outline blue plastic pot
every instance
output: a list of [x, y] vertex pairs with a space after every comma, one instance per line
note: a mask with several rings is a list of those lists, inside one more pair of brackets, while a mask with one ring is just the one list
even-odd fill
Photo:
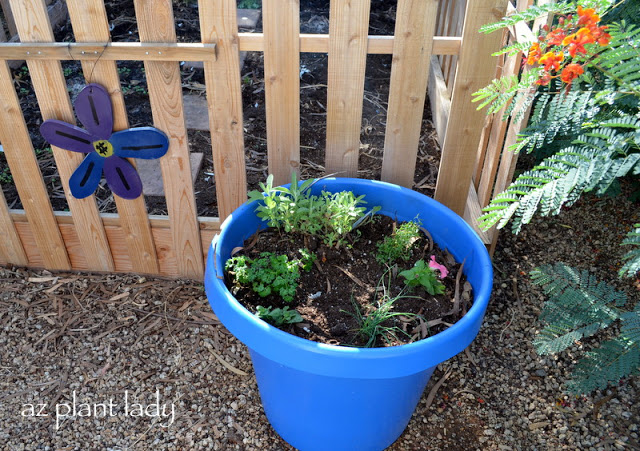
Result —
[[492, 265], [484, 245], [468, 225], [449, 209], [422, 194], [388, 183], [358, 179], [338, 178], [320, 180], [311, 188], [314, 195], [323, 190], [334, 192], [350, 190], [357, 195], [364, 194], [368, 207], [382, 206], [380, 213], [406, 222], [418, 216], [439, 247], [447, 249], [460, 262], [465, 259], [464, 272], [473, 288], [473, 305], [467, 314], [453, 326], [440, 333], [418, 342], [394, 347], [366, 349], [321, 344], [285, 333], [257, 318], [240, 304], [227, 289], [223, 280], [223, 269], [232, 249], [266, 225], [254, 214], [255, 204], [244, 204], [225, 220], [209, 251], [205, 279], [206, 294], [215, 313], [228, 330], [249, 348], [265, 413], [275, 430], [291, 445], [303, 451], [320, 450], [381, 450], [392, 444], [403, 432], [435, 367], [465, 349], [477, 335], [488, 303], [492, 286]]

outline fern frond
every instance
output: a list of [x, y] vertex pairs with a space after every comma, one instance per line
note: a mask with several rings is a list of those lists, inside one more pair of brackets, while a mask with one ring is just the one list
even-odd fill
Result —
[[563, 206], [571, 206], [584, 193], [595, 189], [600, 193], [606, 191], [614, 180], [627, 174], [640, 173], [640, 154], [633, 154], [620, 158], [614, 158], [617, 154], [616, 150], [596, 149], [585, 146], [578, 147], [572, 146], [561, 151], [543, 161], [532, 169], [521, 174], [504, 192], [497, 195], [483, 211], [486, 212], [477, 220], [480, 227], [486, 230], [497, 224], [497, 228], [502, 228], [511, 220], [513, 233], [519, 233], [523, 225], [529, 223], [534, 214], [540, 209], [541, 215], [558, 214]]
[[505, 54], [510, 55], [508, 56], [516, 55], [521, 52], [526, 54], [530, 48], [532, 43], [528, 41], [523, 41], [521, 42], [516, 42], [512, 44], [506, 46], [500, 50], [492, 54], [492, 56], [499, 56]]
[[628, 90], [633, 91], [635, 95], [640, 94], [640, 29], [633, 25], [619, 24], [614, 23], [610, 25], [607, 31], [610, 33], [611, 37], [609, 44], [594, 60], [594, 66], [602, 70], [618, 84], [621, 90]]
[[577, 83], [567, 95], [552, 95], [548, 93], [540, 93], [527, 127], [520, 135], [530, 137], [525, 144], [516, 146], [520, 149], [525, 149], [528, 153], [540, 148], [547, 143], [550, 143], [560, 135], [569, 136], [576, 136], [583, 132], [582, 128], [584, 124], [593, 119], [601, 109], [595, 102], [595, 94], [592, 90], [580, 91]]
[[632, 116], [624, 116], [618, 118], [600, 121], [598, 124], [599, 127], [604, 127], [627, 128], [636, 130], [640, 129], [640, 119]]
[[626, 301], [626, 296], [622, 293], [617, 292], [613, 287], [605, 283], [597, 281], [595, 277], [585, 270], [579, 271], [562, 263], [557, 263], [553, 266], [547, 265], [535, 269], [531, 273], [532, 284], [542, 286], [549, 299], [545, 304], [539, 318], [541, 322], [546, 324], [533, 342], [537, 352], [542, 355], [556, 353], [562, 351], [581, 339], [590, 336], [607, 327], [620, 317], [619, 310], [609, 304], [616, 304], [623, 305]]
[[545, 304], [539, 318], [545, 325], [533, 342], [537, 352], [542, 355], [556, 353], [564, 350], [582, 338], [588, 337], [609, 326], [615, 321], [621, 320], [620, 334], [615, 338], [605, 342], [598, 348], [588, 353], [574, 368], [571, 379], [567, 384], [568, 391], [575, 393], [587, 393], [598, 388], [602, 389], [626, 376], [638, 374], [640, 367], [640, 303], [636, 303], [634, 311], [624, 311], [617, 308], [625, 305], [627, 298], [624, 293], [618, 291], [610, 285], [599, 281], [586, 270], [581, 271], [561, 263], [536, 268], [531, 274], [532, 282], [536, 285], [542, 286], [549, 299]]
[[640, 223], [634, 224], [634, 229], [629, 232], [621, 244], [633, 246], [632, 250], [628, 251], [622, 258], [624, 263], [622, 267], [619, 271], [619, 275], [622, 277], [634, 277], [640, 270]]
[[573, 393], [587, 393], [597, 389], [603, 389], [612, 383], [616, 383], [622, 378], [640, 373], [640, 311], [637, 304], [635, 311], [623, 313], [620, 317], [622, 323], [620, 334], [614, 339], [604, 342], [600, 347], [588, 353], [576, 366], [573, 373], [573, 377], [567, 384], [568, 390]]
[[537, 68], [520, 77], [516, 75], [505, 76], [498, 79], [494, 79], [491, 84], [483, 88], [472, 94], [473, 97], [472, 102], [483, 102], [477, 107], [478, 111], [488, 105], [487, 114], [494, 113], [498, 111], [516, 96], [519, 91], [528, 91], [533, 83], [539, 76], [540, 69]]
[[561, 2], [559, 3], [555, 3], [543, 5], [535, 5], [530, 7], [526, 10], [521, 12], [517, 12], [511, 15], [505, 17], [500, 21], [481, 27], [479, 31], [483, 33], [491, 33], [505, 27], [512, 26], [520, 22], [528, 22], [534, 20], [539, 17], [549, 13], [558, 13], [563, 14], [571, 11], [574, 7], [571, 2]]

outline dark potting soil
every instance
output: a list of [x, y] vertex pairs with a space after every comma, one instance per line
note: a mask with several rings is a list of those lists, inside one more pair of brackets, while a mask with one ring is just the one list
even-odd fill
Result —
[[[311, 340], [328, 344], [364, 347], [368, 339], [358, 333], [359, 325], [355, 315], [357, 307], [363, 315], [370, 314], [383, 294], [382, 280], [391, 297], [396, 296], [404, 289], [406, 295], [395, 302], [392, 312], [408, 314], [396, 316], [382, 324], [387, 327], [397, 327], [394, 334], [376, 338], [375, 347], [381, 347], [405, 344], [436, 334], [458, 321], [471, 305], [472, 299], [471, 287], [464, 274], [458, 275], [462, 267], [446, 250], [441, 249], [425, 234], [414, 244], [408, 261], [398, 261], [392, 269], [376, 262], [377, 242], [392, 233], [399, 224], [389, 217], [378, 215], [373, 220], [359, 227], [359, 237], [340, 249], [330, 248], [314, 239], [297, 234], [282, 233], [272, 227], [258, 232], [244, 242], [244, 248], [234, 255], [245, 255], [252, 259], [259, 257], [262, 252], [271, 252], [294, 259], [300, 258], [299, 249], [306, 248], [318, 257], [309, 273], [302, 270], [295, 298], [291, 303], [276, 295], [261, 297], [249, 288], [234, 285], [228, 273], [225, 282], [238, 301], [254, 314], [257, 306], [296, 309], [302, 316], [304, 322], [280, 326], [281, 330]], [[399, 272], [413, 267], [415, 262], [421, 259], [428, 263], [432, 255], [449, 270], [448, 275], [440, 281], [446, 286], [444, 295], [431, 295], [422, 287], [408, 290]], [[458, 312], [453, 313], [456, 297], [460, 300]]]

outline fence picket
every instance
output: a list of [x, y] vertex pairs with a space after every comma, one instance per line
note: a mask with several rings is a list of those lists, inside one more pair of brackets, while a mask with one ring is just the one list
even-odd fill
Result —
[[[145, 61], [145, 66], [152, 112], [155, 126], [168, 134], [170, 141], [169, 151], [160, 161], [169, 218], [171, 225], [171, 236], [179, 275], [191, 278], [197, 278], [203, 273], [204, 269], [196, 210], [196, 204], [191, 175], [188, 141], [183, 108], [182, 87], [179, 62], [165, 62]], [[176, 42], [176, 35], [172, 6], [170, 1], [146, 0], [135, 0], [135, 7], [141, 42]]]
[[60, 231], [57, 225], [35, 154], [21, 110], [20, 103], [15, 90], [12, 76], [6, 60], [0, 64], [0, 111], [2, 115], [0, 122], [0, 141], [3, 145], [4, 153], [12, 173], [13, 178], [28, 219], [34, 230], [34, 240], [44, 266], [49, 269], [68, 270], [71, 266]]
[[235, 0], [225, 0], [211, 1], [199, 0], [200, 25], [203, 43], [216, 43], [217, 58], [216, 62], [204, 61], [204, 71], [208, 102], [215, 178], [219, 218], [223, 219], [247, 199], [247, 189], [244, 148], [242, 100], [238, 45], [238, 32]]
[[[158, 268], [157, 256], [145, 205], [143, 197], [132, 200], [126, 200], [114, 195], [116, 206], [121, 219], [121, 226], [124, 232], [125, 246], [134, 272], [157, 274]], [[69, 13], [76, 40], [80, 42], [106, 42], [110, 41], [109, 26], [103, 0], [67, 0]], [[111, 95], [114, 118], [114, 130], [120, 130], [128, 128], [128, 121], [115, 61], [103, 61], [98, 58], [94, 61], [83, 61], [82, 65], [85, 78], [104, 86]], [[112, 253], [115, 264], [116, 254], [112, 248]], [[136, 162], [129, 160], [134, 166]]]
[[477, 147], [484, 124], [485, 111], [477, 111], [476, 105], [471, 102], [471, 94], [489, 83], [495, 74], [496, 59], [489, 56], [499, 48], [501, 36], [498, 32], [483, 36], [477, 32], [480, 26], [495, 20], [495, 14], [505, 15], [507, 0], [478, 0], [468, 2], [465, 15], [466, 19], [463, 31], [463, 41], [474, 45], [463, 45], [458, 60], [457, 74], [454, 82], [450, 117], [447, 127], [436, 187], [435, 198], [459, 214], [464, 213], [470, 183], [476, 164]]
[[364, 91], [364, 85], [366, 64], [370, 7], [370, 0], [352, 0], [348, 1], [332, 1], [330, 7], [327, 106], [326, 158], [325, 168], [328, 173], [338, 172], [340, 176], [357, 176]]
[[[83, 155], [51, 146], [70, 210], [73, 215], [77, 233], [90, 268], [101, 271], [112, 271], [114, 267], [108, 242], [99, 215], [95, 199], [93, 196], [78, 200], [72, 196], [69, 189], [68, 180], [83, 160]], [[31, 60], [27, 62], [30, 75], [43, 119], [56, 119], [75, 124], [75, 119], [61, 65], [59, 61], [35, 61]], [[14, 8], [14, 17], [21, 42], [53, 41], [54, 39], [45, 3], [35, 0], [26, 0], [20, 8]]]
[[264, 54], [265, 92], [267, 135], [269, 173], [273, 174], [276, 184], [288, 183], [291, 179], [291, 172], [299, 172], [300, 152], [300, 43], [299, 35], [300, 6], [298, 1], [286, 0], [275, 0], [263, 4]]
[[9, 211], [3, 191], [0, 186], [0, 259], [4, 264], [9, 263], [24, 267], [28, 264], [28, 260], [22, 244], [19, 237]]
[[399, 0], [396, 20], [395, 39], [391, 77], [382, 172], [382, 180], [412, 188], [428, 80], [435, 21], [438, 4], [438, 0]]

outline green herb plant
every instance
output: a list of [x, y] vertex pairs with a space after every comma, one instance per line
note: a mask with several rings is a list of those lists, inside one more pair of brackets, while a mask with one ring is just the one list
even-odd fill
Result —
[[[404, 330], [393, 324], [393, 319], [400, 316], [409, 317], [413, 317], [418, 316], [411, 313], [395, 312], [393, 310], [394, 304], [401, 299], [411, 298], [411, 296], [406, 295], [404, 289], [396, 295], [391, 295], [390, 289], [391, 283], [391, 273], [388, 269], [383, 275], [376, 293], [381, 293], [370, 307], [369, 311], [364, 314], [362, 308], [356, 301], [352, 299], [352, 303], [354, 307], [354, 313], [346, 312], [355, 318], [359, 326], [356, 331], [356, 335], [366, 340], [364, 347], [375, 347], [379, 337], [389, 344], [395, 341], [399, 341], [398, 334], [408, 335]], [[385, 277], [388, 277], [386, 284], [384, 282]]]
[[258, 305], [256, 308], [256, 316], [261, 319], [277, 327], [286, 324], [292, 324], [302, 322], [302, 316], [295, 310], [290, 310], [288, 306], [281, 308], [265, 307]]
[[422, 286], [430, 295], [444, 294], [445, 290], [445, 286], [439, 281], [435, 271], [426, 264], [424, 260], [418, 260], [415, 264], [413, 268], [400, 272], [399, 275], [405, 278], [405, 284], [412, 287]]
[[355, 196], [352, 192], [348, 191], [333, 193], [322, 191], [320, 196], [310, 195], [310, 188], [317, 181], [311, 179], [299, 184], [294, 173], [290, 188], [273, 186], [273, 174], [267, 178], [266, 184], [260, 183], [261, 192], [256, 190], [249, 193], [249, 202], [257, 201], [256, 213], [258, 217], [267, 221], [268, 225], [288, 233], [299, 233], [320, 238], [328, 246], [334, 246], [338, 248], [346, 243], [346, 236], [353, 229], [355, 224], [365, 215], [366, 208], [361, 205], [366, 203], [363, 196]]
[[411, 250], [416, 242], [421, 238], [420, 229], [420, 223], [416, 220], [412, 220], [404, 223], [397, 227], [393, 235], [388, 236], [377, 243], [378, 252], [375, 259], [381, 264], [392, 264], [398, 260], [408, 261], [411, 255]]
[[257, 259], [251, 259], [246, 256], [238, 256], [230, 258], [225, 265], [225, 269], [233, 278], [234, 282], [242, 286], [248, 286], [261, 297], [265, 297], [275, 293], [287, 302], [293, 301], [295, 294], [300, 273], [299, 268], [309, 271], [315, 256], [306, 250], [301, 259], [290, 260], [286, 255], [278, 255], [271, 252], [263, 252]]

